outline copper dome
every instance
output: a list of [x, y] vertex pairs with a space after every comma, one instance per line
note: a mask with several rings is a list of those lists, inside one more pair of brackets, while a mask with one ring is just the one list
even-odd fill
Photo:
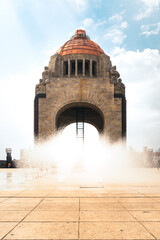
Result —
[[99, 55], [104, 53], [104, 51], [93, 41], [89, 39], [89, 38], [86, 34], [85, 30], [78, 29], [80, 30], [76, 30], [75, 35], [60, 48], [57, 52], [58, 53], [62, 56], [70, 54], [89, 54], [99, 56]]

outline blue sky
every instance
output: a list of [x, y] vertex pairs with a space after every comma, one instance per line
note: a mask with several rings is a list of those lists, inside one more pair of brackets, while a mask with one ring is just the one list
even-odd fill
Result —
[[128, 125], [127, 144], [140, 151], [144, 145], [156, 149], [160, 147], [160, 57], [160, 0], [135, 0], [133, 1], [125, 0], [40, 0], [0, 0], [0, 87], [1, 91], [0, 98], [0, 110], [1, 114], [0, 123], [0, 159], [5, 158], [5, 147], [12, 147], [16, 158], [20, 148], [28, 148], [33, 146], [33, 103], [35, 86], [40, 78], [44, 66], [48, 65], [50, 56], [73, 35], [76, 29], [83, 28], [92, 39], [99, 44], [106, 54], [110, 55], [113, 65], [116, 65], [126, 86], [126, 91], [128, 111]]

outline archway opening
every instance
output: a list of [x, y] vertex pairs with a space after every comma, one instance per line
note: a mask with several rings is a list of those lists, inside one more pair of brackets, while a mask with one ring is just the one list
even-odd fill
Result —
[[[83, 136], [84, 132], [84, 123], [87, 124], [87, 123], [90, 124], [96, 128], [100, 135], [101, 133], [102, 135], [104, 128], [104, 119], [102, 111], [97, 107], [94, 105], [87, 103], [71, 103], [73, 104], [66, 105], [61, 108], [58, 112], [56, 116], [56, 130], [58, 131], [63, 129], [69, 125], [73, 123], [76, 123], [76, 133], [77, 135], [82, 134]], [[88, 127], [87, 127], [88, 129], [90, 128]]]
[[[99, 133], [97, 129], [92, 125], [88, 123], [84, 123], [84, 137], [83, 142], [85, 147], [86, 146], [90, 144], [95, 144], [99, 142]], [[73, 141], [81, 142], [81, 139], [78, 139], [77, 134], [76, 123], [73, 123], [65, 127], [62, 131], [62, 137], [64, 136], [66, 140], [67, 138]]]

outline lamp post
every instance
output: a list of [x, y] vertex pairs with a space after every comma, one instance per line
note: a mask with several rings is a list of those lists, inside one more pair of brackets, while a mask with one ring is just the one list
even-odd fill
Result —
[[6, 155], [7, 153], [6, 160], [6, 167], [8, 168], [12, 167], [12, 155], [11, 157], [12, 149], [10, 148], [6, 148]]

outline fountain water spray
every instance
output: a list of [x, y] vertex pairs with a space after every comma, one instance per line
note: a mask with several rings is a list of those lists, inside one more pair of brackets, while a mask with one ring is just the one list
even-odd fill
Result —
[[30, 164], [40, 168], [41, 169], [51, 169], [57, 174], [57, 178], [61, 181], [80, 182], [100, 182], [111, 181], [121, 179], [124, 174], [130, 166], [127, 152], [125, 147], [123, 143], [121, 142], [114, 144], [109, 144], [103, 137], [98, 134], [97, 130], [91, 131], [87, 125], [87, 127], [89, 130], [84, 139], [84, 145], [81, 141], [77, 141], [74, 131], [70, 129], [66, 129], [61, 131], [55, 136], [49, 140], [43, 143], [36, 144], [34, 148], [29, 155]]

